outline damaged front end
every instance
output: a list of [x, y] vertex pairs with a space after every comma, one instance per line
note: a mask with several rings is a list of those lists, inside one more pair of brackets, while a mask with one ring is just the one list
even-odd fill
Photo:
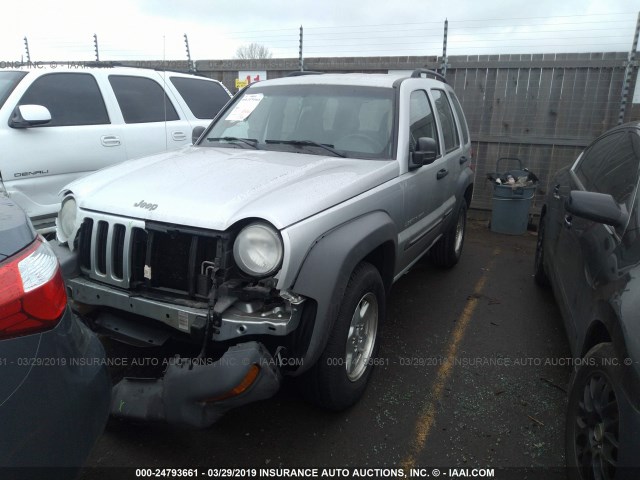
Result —
[[281, 377], [282, 352], [300, 354], [300, 326], [306, 299], [291, 292], [277, 290], [272, 271], [258, 279], [239, 266], [234, 246], [243, 230], [241, 225], [229, 231], [218, 232], [92, 213], [83, 219], [73, 246], [77, 263], [76, 275], [67, 279], [68, 292], [75, 310], [97, 332], [136, 347], [159, 347], [172, 339], [198, 346], [199, 353], [190, 358], [171, 358], [161, 378], [123, 378], [113, 389], [112, 415], [199, 427], [211, 426], [227, 409], [272, 396], [278, 389]]
[[131, 418], [146, 421], [163, 421], [180, 426], [202, 428], [212, 425], [228, 410], [252, 402], [269, 398], [278, 391], [281, 379], [278, 363], [261, 343], [247, 342], [230, 348], [219, 360], [179, 358], [170, 361], [162, 378], [155, 379], [133, 378], [124, 378], [113, 387], [111, 414], [115, 417]]

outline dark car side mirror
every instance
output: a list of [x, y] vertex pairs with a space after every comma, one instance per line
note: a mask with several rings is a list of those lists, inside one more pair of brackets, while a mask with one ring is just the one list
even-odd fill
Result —
[[412, 152], [410, 159], [409, 166], [410, 170], [419, 168], [419, 167], [433, 163], [436, 159], [438, 154], [438, 145], [434, 138], [427, 137], [420, 137], [417, 142], [416, 151]]
[[202, 126], [196, 126], [192, 131], [192, 144], [196, 144], [199, 138], [205, 130], [206, 128]]
[[566, 211], [576, 216], [618, 228], [622, 228], [628, 223], [629, 215], [624, 205], [619, 205], [611, 195], [594, 192], [584, 191], [571, 191], [565, 202], [565, 207]]

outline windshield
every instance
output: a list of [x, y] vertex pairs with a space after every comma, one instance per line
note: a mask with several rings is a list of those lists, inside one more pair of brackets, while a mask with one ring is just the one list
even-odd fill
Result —
[[0, 72], [0, 106], [1, 108], [15, 87], [19, 82], [26, 74], [26, 72], [8, 71]]
[[211, 128], [201, 142], [200, 146], [208, 146], [287, 151], [300, 151], [311, 154], [373, 159], [391, 159], [394, 139], [392, 132], [394, 105], [394, 91], [390, 88], [314, 84], [310, 85], [272, 86], [255, 86], [246, 90]]

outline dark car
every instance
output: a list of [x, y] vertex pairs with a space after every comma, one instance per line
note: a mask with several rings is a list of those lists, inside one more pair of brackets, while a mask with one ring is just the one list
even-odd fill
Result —
[[535, 261], [535, 280], [542, 285], [551, 285], [561, 310], [575, 365], [570, 384], [566, 424], [566, 460], [571, 478], [598, 479], [640, 478], [640, 209], [638, 193], [638, 173], [640, 161], [640, 122], [617, 127], [600, 136], [581, 154], [573, 165], [559, 171], [551, 183], [541, 215]]
[[97, 337], [73, 316], [68, 306], [65, 288], [57, 259], [45, 240], [36, 234], [25, 212], [3, 195], [0, 182], [0, 478], [71, 478], [75, 477], [104, 427], [108, 413], [111, 387], [105, 361], [104, 350]]

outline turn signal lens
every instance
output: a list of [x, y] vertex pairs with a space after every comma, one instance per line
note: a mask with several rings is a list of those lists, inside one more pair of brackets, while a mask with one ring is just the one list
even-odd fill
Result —
[[205, 403], [210, 403], [217, 402], [231, 398], [239, 395], [243, 393], [254, 383], [258, 376], [261, 368], [257, 365], [253, 364], [241, 382], [232, 389], [225, 393], [219, 396], [212, 398], [204, 400]]

